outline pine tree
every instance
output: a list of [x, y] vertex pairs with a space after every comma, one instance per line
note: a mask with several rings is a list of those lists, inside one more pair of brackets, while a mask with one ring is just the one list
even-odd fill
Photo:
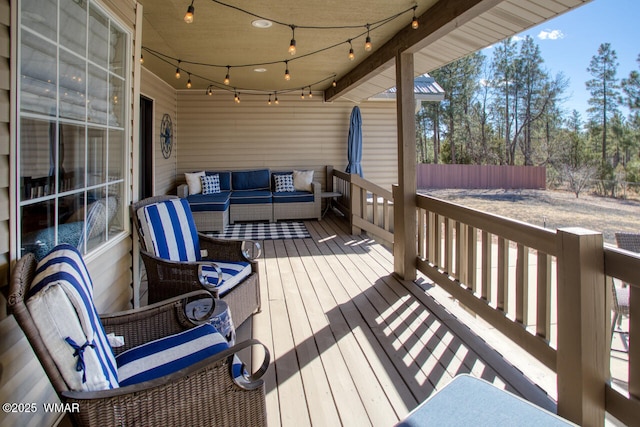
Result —
[[607, 159], [607, 152], [608, 124], [610, 120], [617, 111], [619, 94], [619, 87], [618, 80], [616, 76], [618, 64], [616, 51], [611, 48], [610, 43], [602, 43], [599, 48], [597, 55], [594, 55], [587, 70], [594, 78], [587, 81], [586, 86], [590, 93], [591, 97], [588, 102], [591, 107], [587, 110], [593, 123], [597, 123], [601, 129], [601, 145], [603, 166]]

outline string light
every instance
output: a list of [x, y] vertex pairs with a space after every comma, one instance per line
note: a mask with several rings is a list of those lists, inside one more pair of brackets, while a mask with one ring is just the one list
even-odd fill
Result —
[[279, 101], [277, 96], [277, 92], [275, 92], [275, 98], [274, 102], [277, 106], [279, 103]]
[[365, 51], [371, 51], [372, 47], [371, 39], [370, 34], [370, 24], [367, 24], [366, 26], [367, 30], [367, 34], [365, 43], [364, 47]]
[[293, 25], [291, 25], [292, 33], [292, 38], [290, 42], [290, 47], [289, 45], [288, 51], [290, 55], [295, 55], [296, 53], [296, 49], [295, 30], [295, 26]]
[[[295, 29], [302, 28], [316, 30], [335, 30], [360, 29], [364, 27], [365, 31], [349, 39], [305, 54], [291, 60], [295, 60], [321, 53], [339, 46], [345, 43], [349, 43], [349, 57], [351, 61], [356, 60], [352, 42], [361, 37], [365, 36], [365, 51], [372, 50], [371, 32], [390, 23], [408, 12], [413, 11], [411, 25], [415, 30], [420, 25], [416, 16], [417, 4], [397, 13], [370, 23], [349, 25], [319, 25], [308, 26], [291, 24], [261, 16], [247, 10], [216, 0], [212, 0], [212, 2], [248, 15], [279, 25], [289, 27], [292, 32], [289, 48], [289, 54], [296, 55]], [[269, 62], [249, 64], [236, 64], [232, 67], [257, 67], [285, 62], [285, 78], [288, 82], [291, 77], [288, 67], [288, 61], [269, 61]], [[169, 62], [165, 58], [179, 61], [176, 70], [176, 79], [181, 78], [181, 71], [188, 71], [181, 68], [181, 61], [164, 54], [152, 50], [143, 46], [143, 49], [164, 61]], [[194, 18], [194, 0], [191, 0], [184, 18], [186, 23], [192, 23]], [[187, 61], [188, 64], [209, 67], [226, 67], [223, 65]], [[226, 65], [227, 71], [224, 81], [225, 86], [230, 84], [230, 71], [231, 65]], [[303, 95], [305, 87], [309, 87], [309, 95], [312, 96], [311, 87], [307, 86], [297, 87], [284, 91], [302, 90]], [[256, 94], [268, 92], [262, 90], [246, 89]], [[337, 83], [334, 78], [331, 86], [336, 87]], [[142, 53], [139, 61], [143, 63], [144, 59]], [[202, 79], [211, 81], [208, 77], [200, 76]]]
[[[193, 86], [191, 79], [192, 73], [181, 67], [182, 60], [173, 58], [144, 46], [142, 46], [142, 49], [162, 61], [170, 65], [172, 61], [178, 61], [178, 66], [176, 69], [176, 73], [187, 72], [188, 76], [187, 87], [190, 88]], [[304, 85], [285, 90], [284, 93], [289, 93], [298, 90], [300, 90], [304, 96], [307, 87], [309, 90], [309, 98], [312, 98], [312, 85], [317, 85], [332, 78], [335, 83], [335, 74], [308, 85]], [[214, 88], [222, 89], [231, 92], [231, 90], [223, 88], [222, 83], [215, 83], [206, 76], [196, 74], [192, 74], [196, 77], [198, 77], [205, 81], [211, 82], [214, 84], [209, 84], [204, 93], [212, 97]], [[268, 94], [273, 95], [278, 92], [270, 91], [266, 91], [261, 89], [243, 88], [241, 89], [248, 91], [250, 95]], [[187, 63], [212, 67], [223, 67], [219, 65], [196, 63], [187, 61]], [[239, 98], [238, 88], [234, 86], [233, 90], [235, 95]], [[286, 68], [286, 72], [288, 72], [288, 61], [280, 61], [285, 62]], [[228, 70], [232, 66], [226, 66]]]
[[268, 103], [268, 105], [271, 105], [272, 101], [271, 103], [271, 94], [269, 94]]
[[301, 99], [305, 99], [304, 89], [303, 91], [302, 89], [301, 94]]
[[144, 64], [144, 56], [141, 52], [140, 60], [140, 64]]
[[227, 66], [227, 72], [225, 76], [224, 83], [225, 85], [229, 85], [230, 83], [230, 66]]
[[332, 87], [337, 87], [337, 83], [335, 79], [332, 81]]
[[413, 9], [413, 16], [411, 26], [414, 30], [419, 28], [419, 23], [415, 13], [416, 13], [417, 6], [414, 6]]
[[194, 8], [193, 4], [194, 0], [192, 0], [191, 4], [188, 7], [186, 14], [184, 16], [184, 22], [188, 23], [186, 24], [190, 24], [193, 22], [194, 18]]
[[239, 94], [238, 92], [234, 92], [234, 100], [236, 103], [240, 103], [240, 99]]
[[285, 61], [285, 68], [286, 66], [284, 78], [287, 82], [288, 81], [292, 78], [291, 77], [288, 67], [288, 62], [290, 61]]

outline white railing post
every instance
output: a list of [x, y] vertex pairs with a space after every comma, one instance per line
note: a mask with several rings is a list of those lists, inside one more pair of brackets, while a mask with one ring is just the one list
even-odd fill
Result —
[[579, 228], [564, 228], [557, 231], [558, 291], [558, 321], [557, 366], [558, 414], [580, 425], [589, 426], [603, 426], [605, 411], [605, 386], [607, 379], [607, 331], [610, 320], [610, 314], [607, 308], [604, 263], [603, 237], [601, 233]]

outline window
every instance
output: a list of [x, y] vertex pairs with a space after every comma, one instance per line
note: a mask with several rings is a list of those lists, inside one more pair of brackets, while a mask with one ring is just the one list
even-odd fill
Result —
[[129, 76], [128, 72], [130, 35], [91, 0], [21, 0], [19, 7], [20, 27], [18, 57], [19, 66], [18, 97], [18, 153], [19, 253], [33, 252], [40, 258], [58, 243], [69, 243], [88, 253], [124, 231], [126, 156]]

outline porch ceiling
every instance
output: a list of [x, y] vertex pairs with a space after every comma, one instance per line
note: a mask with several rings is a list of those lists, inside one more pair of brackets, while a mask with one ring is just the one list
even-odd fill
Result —
[[[381, 20], [403, 11], [408, 11], [385, 25], [370, 31], [374, 49], [370, 52], [364, 51], [364, 28], [323, 31], [300, 28], [296, 29], [297, 55], [291, 56], [287, 51], [292, 34], [291, 28], [275, 24], [269, 29], [257, 29], [250, 24], [258, 18], [212, 1], [194, 1], [195, 19], [191, 25], [182, 21], [190, 0], [139, 0], [143, 7], [142, 41], [145, 67], [177, 89], [184, 89], [190, 72], [193, 90], [205, 90], [211, 83], [221, 89], [263, 93], [305, 89], [326, 90], [327, 100], [343, 98], [358, 102], [395, 86], [394, 53], [401, 49], [414, 50], [416, 75], [425, 73], [586, 3], [591, 0], [428, 0], [402, 0], [394, 2], [383, 0], [324, 1], [302, 0], [287, 2], [276, 0], [244, 4], [231, 0], [226, 3], [263, 17], [298, 26], [339, 26], [360, 25]], [[412, 7], [416, 5], [420, 23], [419, 30], [411, 30]], [[356, 56], [354, 62], [347, 59], [349, 45], [343, 42], [351, 38]], [[284, 81], [285, 60], [289, 60], [290, 80]], [[230, 65], [231, 84], [227, 87], [222, 83]], [[177, 59], [181, 60], [182, 78], [176, 80]], [[333, 45], [337, 46], [320, 53], [306, 55]], [[338, 83], [337, 89], [330, 86], [334, 75]], [[265, 72], [255, 72], [255, 68], [265, 68]], [[213, 64], [219, 67], [192, 64]], [[148, 49], [167, 56], [159, 56]]]

